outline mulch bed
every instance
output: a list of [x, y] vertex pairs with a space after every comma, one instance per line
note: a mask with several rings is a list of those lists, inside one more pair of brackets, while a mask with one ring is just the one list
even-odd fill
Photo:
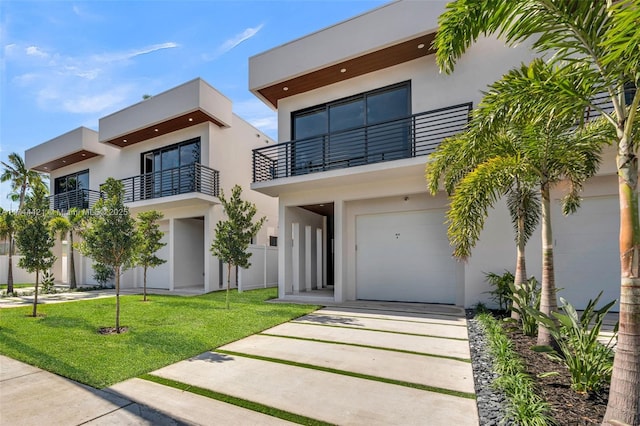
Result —
[[[599, 425], [605, 413], [609, 389], [604, 389], [600, 394], [592, 395], [586, 395], [580, 394], [571, 389], [570, 375], [563, 365], [549, 359], [546, 355], [534, 352], [530, 348], [536, 345], [536, 338], [524, 335], [519, 331], [508, 331], [509, 336], [513, 342], [516, 350], [527, 365], [527, 372], [535, 381], [541, 395], [551, 406], [551, 415], [559, 425], [567, 426], [580, 425]], [[541, 378], [537, 375], [548, 372], [557, 372], [561, 374]]]

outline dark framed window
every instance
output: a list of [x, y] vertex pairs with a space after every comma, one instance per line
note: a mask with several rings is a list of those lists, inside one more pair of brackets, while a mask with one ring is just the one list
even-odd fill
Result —
[[195, 164], [200, 163], [201, 149], [201, 143], [200, 138], [196, 138], [150, 151], [141, 154], [141, 173], [143, 177], [143, 184], [141, 188], [143, 199], [179, 194], [196, 191], [199, 183]]
[[89, 169], [77, 172], [60, 177], [54, 179], [54, 209], [61, 211], [65, 211], [73, 207], [84, 209], [89, 207]]
[[411, 116], [411, 88], [410, 81], [400, 83], [297, 111], [292, 113], [292, 138], [296, 143], [292, 152], [293, 164], [292, 174], [301, 174], [338, 167], [343, 167], [407, 157], [410, 149], [410, 133], [408, 120], [403, 120]]

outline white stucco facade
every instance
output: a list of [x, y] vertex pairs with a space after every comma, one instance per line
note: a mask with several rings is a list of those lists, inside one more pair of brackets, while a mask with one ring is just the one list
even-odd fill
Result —
[[[160, 224], [166, 244], [158, 254], [168, 262], [148, 271], [147, 286], [164, 290], [193, 289], [209, 292], [221, 288], [226, 280], [226, 270], [210, 252], [216, 223], [225, 217], [219, 199], [208, 185], [217, 170], [219, 187], [228, 197], [236, 184], [243, 188], [242, 198], [257, 205], [256, 219], [265, 215], [267, 221], [256, 237], [254, 243], [268, 246], [270, 236], [277, 235], [277, 199], [250, 190], [252, 149], [272, 142], [267, 136], [233, 113], [231, 101], [201, 79], [196, 79], [100, 119], [98, 132], [82, 128], [27, 150], [25, 155], [27, 166], [50, 173], [51, 194], [60, 195], [55, 183], [60, 178], [88, 170], [88, 190], [97, 192], [108, 177], [125, 181], [126, 205], [134, 217], [140, 212], [153, 209], [164, 214]], [[153, 161], [167, 161], [162, 153], [190, 142], [198, 142], [197, 166], [149, 171], [151, 167], [159, 168]], [[76, 252], [76, 274], [79, 285], [95, 285], [90, 259], [84, 259]], [[52, 270], [59, 281], [68, 271], [66, 263], [68, 247], [59, 242], [56, 247], [57, 262]], [[143, 287], [143, 275], [141, 267], [125, 272], [122, 282], [123, 288]], [[76, 155], [81, 149], [92, 150], [91, 158]], [[178, 150], [171, 161], [184, 154]], [[72, 146], [63, 152], [59, 146]]]
[[[279, 295], [282, 299], [338, 302], [361, 299], [446, 303], [469, 307], [481, 302], [491, 304], [484, 273], [513, 270], [515, 265], [515, 246], [512, 227], [506, 207], [500, 202], [490, 214], [480, 240], [467, 262], [452, 261], [446, 235], [445, 214], [449, 202], [443, 191], [434, 197], [427, 192], [424, 172], [428, 154], [401, 159], [297, 175], [293, 173], [253, 182], [252, 189], [279, 198]], [[512, 49], [497, 39], [485, 38], [472, 45], [459, 61], [452, 75], [440, 73], [432, 53], [351, 76], [349, 72], [357, 66], [367, 67], [367, 59], [379, 51], [385, 51], [432, 33], [437, 29], [437, 18], [447, 2], [421, 2], [400, 0], [250, 58], [250, 90], [278, 112], [279, 143], [284, 147], [292, 146], [288, 161], [295, 155], [293, 116], [314, 107], [339, 103], [346, 99], [407, 81], [410, 88], [410, 112], [415, 114], [469, 102], [475, 107], [482, 98], [482, 91], [513, 67], [530, 62], [535, 55], [525, 44]], [[616, 224], [611, 215], [616, 208], [617, 192], [613, 151], [607, 150], [599, 175], [585, 185], [583, 208], [574, 217], [563, 217], [559, 207], [560, 187], [554, 193], [553, 225], [556, 244], [556, 286], [564, 290], [559, 293], [577, 306], [583, 306], [602, 289], [605, 293], [603, 301], [618, 298], [619, 278]], [[535, 235], [527, 248], [528, 274], [541, 278], [540, 237]], [[323, 85], [303, 81], [305, 77], [328, 82]], [[312, 50], [315, 55], [301, 55]]]

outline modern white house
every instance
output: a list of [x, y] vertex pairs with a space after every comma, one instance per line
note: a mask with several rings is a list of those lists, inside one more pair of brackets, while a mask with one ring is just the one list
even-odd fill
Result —
[[[221, 288], [226, 281], [226, 269], [209, 251], [216, 223], [225, 217], [219, 199], [220, 189], [228, 196], [236, 183], [243, 187], [243, 199], [253, 202], [258, 208], [257, 217], [267, 216], [267, 221], [253, 242], [265, 246], [274, 245], [277, 234], [277, 200], [250, 190], [252, 149], [274, 143], [270, 138], [233, 113], [232, 102], [202, 79], [197, 78], [100, 119], [98, 132], [81, 127], [27, 150], [25, 156], [26, 167], [50, 174], [51, 208], [64, 212], [73, 207], [90, 209], [100, 196], [100, 187], [109, 176], [121, 180], [125, 190], [125, 203], [134, 217], [141, 211], [155, 209], [165, 215], [160, 224], [167, 244], [157, 254], [168, 262], [148, 271], [148, 286], [156, 289], [207, 292]], [[61, 243], [56, 246], [55, 253], [58, 259], [52, 271], [57, 280], [68, 281], [68, 245]], [[86, 285], [95, 284], [90, 259], [85, 259], [76, 251], [75, 258], [77, 282]], [[142, 270], [138, 268], [124, 274], [122, 288], [142, 286]], [[261, 271], [266, 270], [266, 255], [257, 259]]]
[[[511, 68], [530, 61], [535, 55], [526, 44], [511, 49], [495, 38], [486, 38], [473, 45], [457, 64], [453, 75], [439, 73], [431, 43], [438, 28], [437, 18], [444, 10], [446, 1], [396, 1], [249, 58], [249, 90], [278, 113], [278, 143], [253, 149], [253, 190], [279, 199], [279, 299], [331, 302], [366, 300], [444, 303], [468, 307], [491, 300], [484, 273], [515, 269], [515, 243], [509, 216], [502, 203], [491, 213], [479, 243], [466, 263], [453, 259], [447, 237], [445, 219], [448, 200], [444, 191], [434, 197], [427, 192], [424, 170], [430, 154], [444, 138], [464, 130], [470, 110], [482, 99], [482, 91]], [[603, 300], [613, 300], [619, 296], [619, 264], [617, 248], [618, 211], [616, 178], [612, 151], [605, 154], [601, 171], [585, 186], [583, 206], [575, 216], [563, 217], [556, 201], [553, 214], [557, 287], [564, 289], [559, 294], [580, 307], [604, 289]], [[540, 238], [534, 237], [528, 247], [528, 273], [541, 278]]]

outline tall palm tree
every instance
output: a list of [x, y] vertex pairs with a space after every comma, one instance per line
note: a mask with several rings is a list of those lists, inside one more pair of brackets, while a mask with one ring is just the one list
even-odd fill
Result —
[[14, 282], [13, 278], [12, 261], [12, 257], [14, 252], [15, 238], [17, 231], [16, 213], [9, 211], [3, 211], [0, 208], [0, 238], [6, 239], [8, 243], [8, 264], [7, 287], [7, 293], [13, 293], [14, 289], [13, 286]]
[[81, 231], [84, 225], [85, 211], [74, 207], [68, 210], [67, 215], [63, 215], [58, 212], [54, 213], [54, 217], [51, 219], [49, 224], [52, 232], [59, 234], [61, 240], [68, 235], [69, 239], [69, 284], [71, 289], [77, 288], [77, 284], [75, 268], [74, 251], [74, 233], [82, 232]]
[[[557, 308], [553, 254], [553, 244], [551, 220], [551, 189], [561, 181], [569, 182], [569, 189], [563, 200], [563, 212], [567, 214], [576, 211], [580, 202], [579, 193], [584, 181], [595, 174], [599, 164], [601, 147], [610, 136], [600, 120], [576, 131], [572, 117], [553, 116], [543, 121], [536, 121], [531, 111], [522, 109], [503, 123], [490, 122], [493, 126], [487, 126], [487, 117], [491, 118], [492, 106], [513, 101], [509, 94], [499, 91], [506, 81], [510, 84], [521, 83], [540, 73], [547, 75], [548, 70], [543, 62], [536, 61], [529, 67], [525, 66], [508, 73], [501, 82], [494, 84], [483, 100], [471, 124], [474, 145], [447, 147], [450, 152], [467, 150], [465, 157], [476, 159], [472, 170], [459, 180], [454, 190], [448, 214], [449, 236], [458, 256], [468, 256], [472, 248], [478, 240], [490, 207], [504, 194], [510, 193], [511, 214], [518, 220], [517, 213], [518, 201], [513, 188], [528, 189], [538, 187], [541, 204], [540, 216], [543, 253], [542, 278], [541, 311], [549, 315]], [[549, 345], [553, 343], [547, 328], [540, 328], [538, 334], [538, 345]], [[437, 190], [437, 175], [430, 176], [431, 190]], [[457, 144], [455, 138], [445, 144]]]
[[[426, 177], [430, 193], [435, 196], [439, 190], [441, 179], [444, 183], [445, 189], [449, 196], [453, 195], [456, 186], [467, 174], [471, 172], [480, 164], [493, 156], [513, 149], [512, 141], [506, 138], [491, 138], [482, 140], [475, 130], [471, 129], [444, 141], [430, 157], [426, 169]], [[534, 188], [522, 181], [518, 175], [511, 175], [511, 184], [503, 187], [506, 200], [512, 223], [514, 227], [516, 248], [516, 262], [514, 278], [514, 285], [517, 289], [527, 282], [527, 273], [525, 252], [527, 243], [537, 227], [540, 219], [540, 206], [539, 197]], [[461, 239], [454, 247], [454, 256], [464, 259], [471, 255], [471, 249], [475, 239]], [[519, 316], [517, 309], [512, 309], [511, 318], [518, 320]], [[500, 142], [504, 142], [504, 146], [500, 146]]]
[[[638, 202], [638, 162], [633, 128], [640, 101], [640, 91], [635, 90], [640, 83], [640, 55], [638, 51], [638, 23], [640, 19], [640, 0], [604, 1], [560, 0], [455, 0], [447, 5], [447, 10], [439, 19], [440, 28], [434, 41], [438, 65], [445, 72], [452, 72], [456, 61], [462, 56], [468, 47], [482, 35], [497, 34], [513, 45], [531, 38], [535, 50], [549, 55], [549, 60], [564, 70], [567, 78], [554, 81], [543, 81], [521, 93], [517, 104], [504, 105], [503, 110], [512, 110], [526, 104], [537, 107], [541, 113], [549, 109], [573, 111], [580, 116], [587, 107], [602, 114], [616, 134], [612, 139], [617, 145], [616, 166], [619, 179], [621, 288], [620, 305], [620, 325], [607, 410], [603, 422], [614, 423], [640, 424], [640, 291], [640, 218]], [[605, 93], [613, 107], [611, 112], [593, 100], [601, 93]]]
[[19, 210], [21, 210], [24, 204], [26, 193], [29, 188], [33, 188], [37, 186], [47, 190], [44, 175], [36, 171], [27, 169], [23, 159], [19, 154], [14, 152], [8, 155], [8, 163], [0, 162], [4, 168], [0, 176], [0, 182], [5, 182], [10, 181], [12, 193], [8, 196], [14, 201], [19, 201]]

